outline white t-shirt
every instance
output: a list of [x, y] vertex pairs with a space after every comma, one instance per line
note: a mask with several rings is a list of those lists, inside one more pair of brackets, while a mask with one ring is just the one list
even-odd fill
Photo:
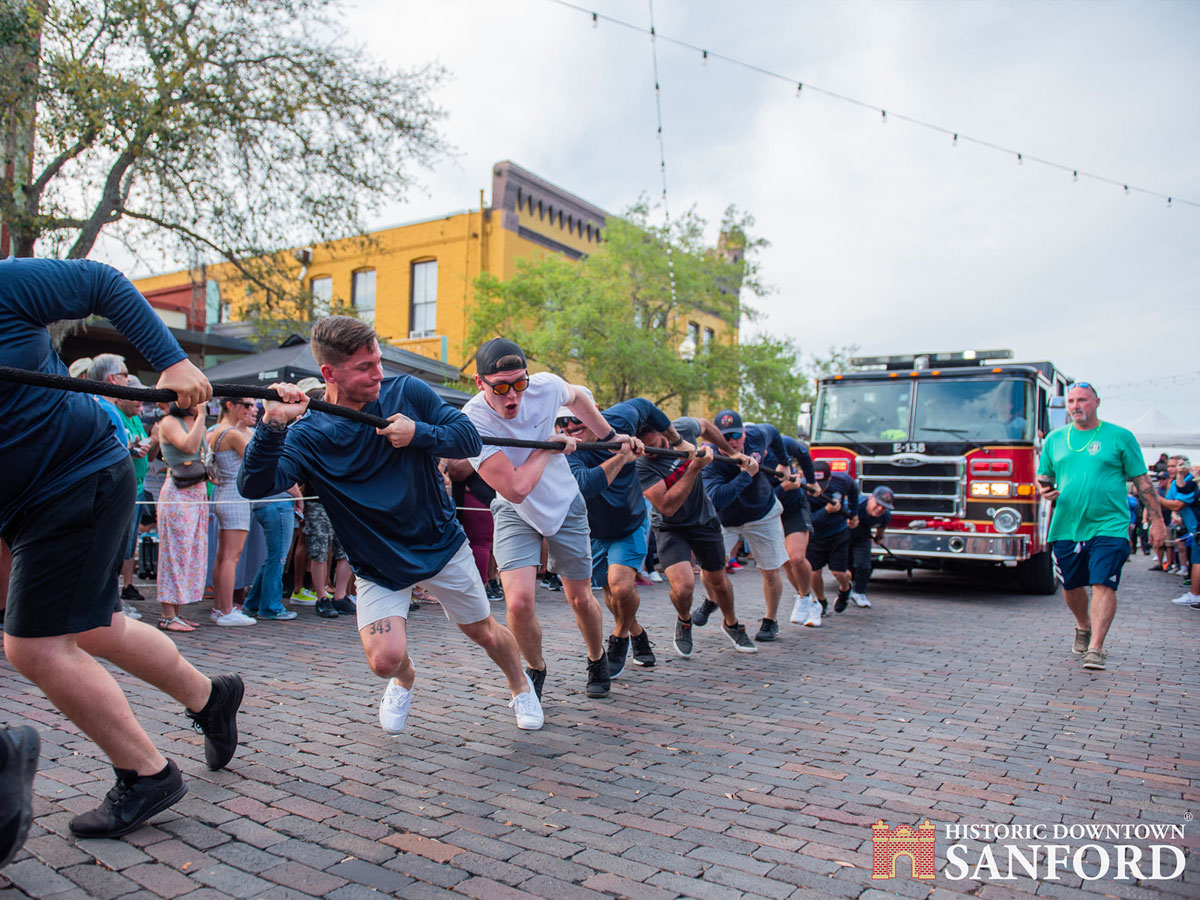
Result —
[[[515, 419], [505, 419], [490, 407], [481, 393], [474, 396], [463, 406], [463, 411], [475, 426], [480, 435], [542, 441], [554, 434], [555, 421], [559, 408], [567, 403], [570, 396], [570, 387], [559, 375], [544, 372], [531, 375]], [[544, 536], [557, 533], [580, 490], [564, 454], [555, 452], [550, 458], [538, 483], [523, 502], [513, 505], [519, 516]], [[492, 454], [503, 451], [515, 468], [520, 467], [532, 453], [531, 449], [493, 446], [485, 443], [479, 456], [468, 459], [477, 471]]]

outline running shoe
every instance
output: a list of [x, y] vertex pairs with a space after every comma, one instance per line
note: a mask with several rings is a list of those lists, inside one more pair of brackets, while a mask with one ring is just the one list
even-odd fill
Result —
[[528, 690], [513, 697], [508, 706], [514, 708], [518, 728], [524, 730], [537, 730], [543, 727], [544, 721], [544, 713], [532, 680], [526, 675]]
[[382, 729], [390, 734], [398, 734], [403, 730], [411, 708], [412, 690], [401, 686], [395, 679], [390, 679], [380, 703], [379, 712], [379, 719]]
[[795, 624], [803, 624], [808, 614], [808, 607], [813, 601], [811, 594], [801, 595], [797, 593], [794, 598], [794, 604], [792, 612], [790, 616], [790, 621]]
[[610, 677], [608, 672], [607, 655], [603, 654], [596, 660], [588, 660], [587, 665], [588, 680], [586, 687], [587, 696], [593, 698], [602, 698], [607, 697], [610, 691]]
[[[732, 627], [722, 622], [722, 630], [732, 642], [735, 648], [738, 652], [749, 653], [757, 653], [757, 648], [748, 636], [744, 625], [739, 623]], [[776, 622], [775, 627], [777, 632], [778, 626]]]
[[674, 643], [674, 647], [679, 656], [689, 659], [693, 651], [692, 628], [692, 623], [677, 619], [675, 628]]
[[631, 636], [632, 657], [635, 664], [645, 667], [654, 667], [656, 659], [652, 649], [653, 644], [649, 639], [647, 632], [643, 629], [642, 634]]
[[706, 599], [701, 605], [694, 610], [691, 616], [691, 621], [694, 626], [702, 626], [706, 625], [712, 613], [718, 609], [718, 605], [713, 601]]
[[630, 638], [610, 635], [607, 640], [607, 647], [606, 651], [608, 675], [609, 679], [616, 679], [621, 675], [624, 669], [630, 644]]
[[779, 625], [777, 620], [763, 618], [759, 631], [756, 634], [754, 640], [761, 642], [767, 642], [774, 641], [779, 632]]

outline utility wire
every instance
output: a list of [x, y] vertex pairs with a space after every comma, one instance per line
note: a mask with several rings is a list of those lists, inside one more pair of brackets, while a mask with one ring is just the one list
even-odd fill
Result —
[[[655, 31], [652, 24], [649, 32], [652, 40], [659, 39], [699, 53], [704, 60], [719, 60], [795, 86], [797, 92], [810, 91], [878, 113], [884, 121], [896, 119], [951, 137], [954, 144], [969, 143], [997, 151], [1016, 158], [1019, 163], [1027, 161], [1071, 173], [1074, 179], [1084, 178], [1119, 187], [1127, 193], [1138, 193], [1165, 200], [1168, 207], [1179, 204], [1200, 208], [1200, 202], [1183, 199], [1040, 157], [1027, 154], [991, 141], [971, 136], [955, 129], [942, 126], [884, 108], [718, 52]], [[589, 16], [594, 24], [603, 21], [645, 34], [647, 30], [643, 26], [590, 10], [566, 0], [548, 0], [546, 1]], [[655, 71], [656, 91], [658, 82], [657, 61], [655, 56]], [[661, 147], [661, 113], [660, 109], [660, 143]]]

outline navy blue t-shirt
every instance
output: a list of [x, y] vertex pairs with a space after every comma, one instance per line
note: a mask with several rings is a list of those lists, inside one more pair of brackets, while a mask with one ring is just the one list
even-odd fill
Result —
[[[848, 520], [859, 505], [859, 490], [856, 482], [845, 473], [831, 473], [828, 483], [824, 485], [823, 497], [810, 499], [812, 514], [813, 536], [824, 539], [835, 536], [848, 530]], [[835, 493], [841, 496], [841, 509], [835, 513], [829, 513], [826, 509], [826, 505]]]
[[[815, 484], [816, 478], [811, 456], [806, 445], [789, 436], [781, 436], [782, 444], [787, 455], [785, 459], [775, 459], [773, 454], [768, 455], [768, 465], [772, 468], [781, 463], [791, 465], [794, 461], [798, 463], [805, 480], [808, 484]], [[776, 487], [775, 492], [786, 512], [806, 504], [808, 494], [803, 488], [785, 491], [782, 487]]]
[[869, 515], [867, 511], [867, 506], [869, 495], [860, 497], [858, 506], [859, 525], [851, 531], [851, 539], [856, 541], [865, 540], [870, 540], [876, 529], [881, 526], [886, 527], [890, 522], [891, 512], [885, 508], [881, 507], [881, 513], [878, 517]]
[[[603, 540], [615, 540], [633, 533], [642, 527], [647, 515], [647, 505], [642, 492], [635, 460], [624, 466], [610, 485], [600, 466], [613, 455], [613, 451], [580, 450], [566, 457], [587, 505], [591, 537]], [[634, 436], [649, 429], [662, 432], [670, 429], [670, 419], [652, 402], [643, 398], [634, 398], [616, 404], [603, 411], [604, 417], [617, 432]]]
[[246, 448], [237, 484], [243, 497], [259, 500], [301, 481], [320, 498], [355, 573], [393, 590], [401, 590], [441, 571], [466, 539], [437, 466], [439, 457], [460, 459], [478, 455], [483, 445], [474, 425], [464, 414], [442, 401], [426, 383], [410, 375], [384, 378], [378, 399], [364, 406], [362, 411], [385, 418], [400, 412], [416, 422], [414, 439], [406, 448], [396, 448], [370, 426], [341, 417], [310, 410], [280, 433], [260, 423]]
[[701, 473], [705, 489], [717, 510], [723, 525], [731, 527], [762, 519], [775, 504], [774, 483], [763, 471], [772, 467], [770, 459], [782, 460], [787, 458], [780, 432], [769, 424], [745, 425], [745, 441], [742, 452], [760, 462], [760, 471], [752, 478], [734, 463], [718, 458], [703, 469]]
[[[117, 270], [95, 261], [13, 258], [0, 261], [0, 365], [65, 376], [69, 371], [54, 349], [46, 326], [54, 321], [103, 316], [134, 345], [151, 366], [160, 371], [187, 357], [160, 317], [131, 283]], [[91, 395], [6, 382], [0, 392], [0, 457], [4, 462], [4, 474], [0, 482], [0, 529], [20, 510], [53, 497], [98, 471], [130, 458], [128, 448], [119, 443], [114, 424]]]

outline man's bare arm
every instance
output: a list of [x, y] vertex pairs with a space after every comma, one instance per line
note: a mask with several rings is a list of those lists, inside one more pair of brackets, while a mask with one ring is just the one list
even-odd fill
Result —
[[1165, 543], [1167, 536], [1167, 528], [1162, 516], [1162, 506], [1158, 495], [1151, 482], [1148, 474], [1144, 473], [1134, 478], [1134, 484], [1138, 494], [1147, 512], [1149, 523], [1149, 538], [1152, 545], [1159, 548]]

